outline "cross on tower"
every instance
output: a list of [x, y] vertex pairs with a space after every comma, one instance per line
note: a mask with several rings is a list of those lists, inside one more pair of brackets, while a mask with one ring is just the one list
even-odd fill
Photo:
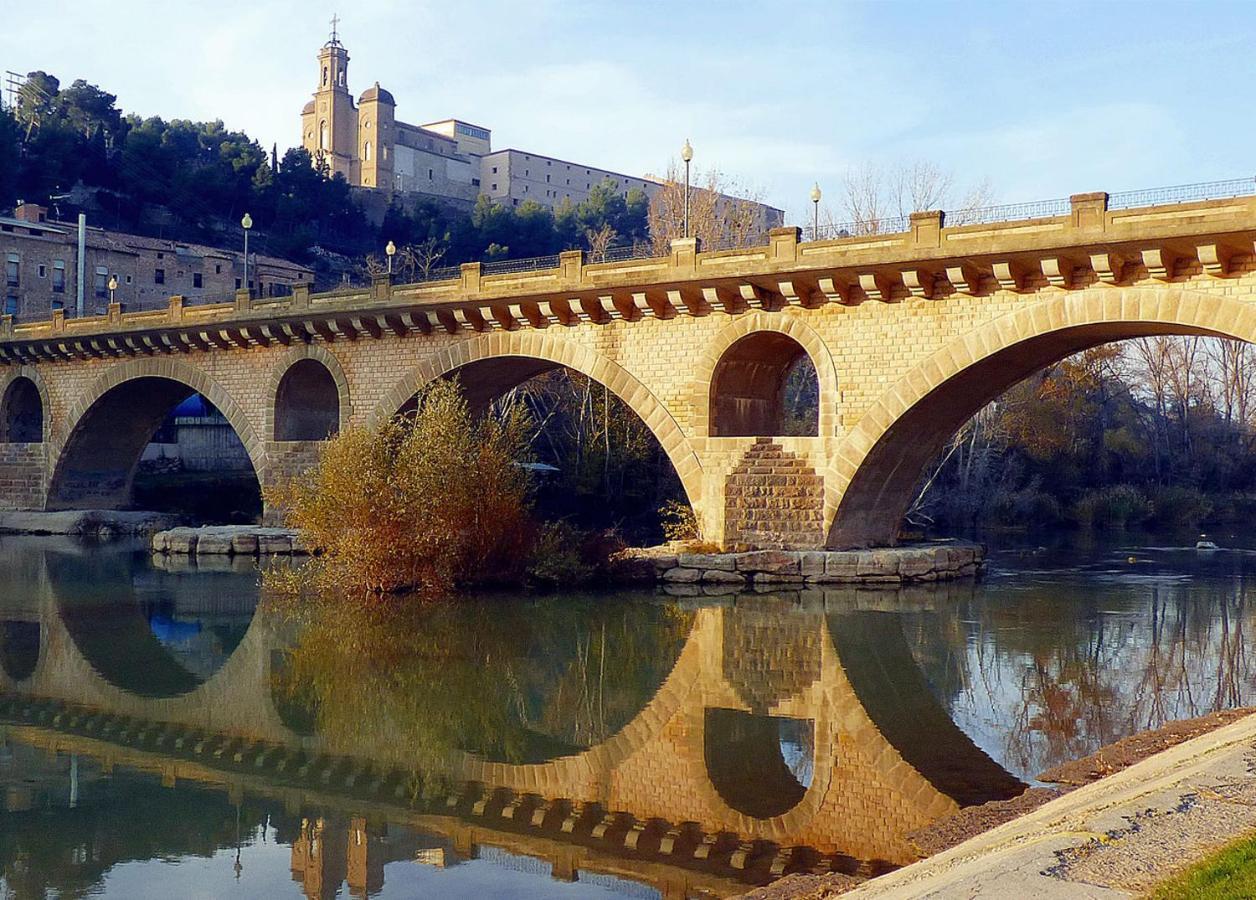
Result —
[[337, 33], [337, 26], [340, 20], [336, 14], [334, 14], [330, 21], [331, 31], [330, 43], [336, 44], [338, 40]]

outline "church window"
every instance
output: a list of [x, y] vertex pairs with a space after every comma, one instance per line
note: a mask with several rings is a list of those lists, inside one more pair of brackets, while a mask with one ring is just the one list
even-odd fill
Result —
[[343, 70], [338, 73], [338, 86], [344, 87], [346, 82], [345, 79], [345, 73]]
[[319, 148], [325, 151], [328, 147], [328, 126], [325, 120], [321, 122], [320, 127]]
[[434, 180], [434, 171], [433, 169], [429, 169], [429, 180]]
[[322, 72], [322, 85], [325, 87], [328, 83], [328, 67], [324, 66]]
[[372, 157], [372, 150], [371, 143], [368, 141], [364, 143], [363, 152], [363, 157], [365, 161], [371, 161]]
[[384, 145], [381, 149], [381, 159], [386, 160], [388, 159], [388, 147]]
[[498, 187], [497, 183], [492, 183], [491, 186], [491, 190], [493, 191], [497, 191]]
[[364, 128], [366, 129], [370, 129], [371, 127], [371, 122], [369, 119], [365, 119], [367, 120], [364, 120]]

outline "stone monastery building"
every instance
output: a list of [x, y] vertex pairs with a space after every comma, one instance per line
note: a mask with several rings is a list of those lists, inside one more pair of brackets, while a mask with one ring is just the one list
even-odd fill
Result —
[[[318, 51], [319, 81], [313, 98], [302, 110], [302, 146], [333, 173], [341, 173], [352, 186], [395, 194], [428, 197], [463, 207], [473, 204], [482, 192], [499, 204], [516, 206], [529, 199], [553, 208], [566, 200], [578, 205], [594, 186], [609, 178], [624, 194], [638, 188], [651, 197], [662, 188], [657, 181], [516, 149], [492, 150], [490, 129], [458, 119], [446, 119], [417, 126], [396, 120], [394, 96], [376, 82], [355, 100], [348, 87], [348, 52], [335, 33], [334, 20], [330, 40]], [[783, 223], [783, 211], [758, 203], [761, 208], [764, 232]]]

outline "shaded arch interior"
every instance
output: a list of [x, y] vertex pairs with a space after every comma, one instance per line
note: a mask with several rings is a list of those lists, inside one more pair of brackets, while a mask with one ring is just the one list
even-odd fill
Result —
[[802, 802], [807, 789], [785, 758], [783, 743], [804, 735], [803, 744], [814, 747], [814, 722], [720, 708], [709, 708], [704, 711], [703, 747], [707, 773], [716, 792], [734, 810], [758, 819], [767, 819], [784, 814]]
[[773, 331], [757, 331], [740, 338], [727, 349], [716, 365], [710, 385], [711, 435], [719, 437], [738, 436], [766, 436], [790, 434], [816, 436], [819, 432], [818, 404], [809, 404], [801, 416], [790, 416], [789, 388], [800, 382], [810, 397], [819, 397], [819, 384], [814, 364], [804, 347], [789, 335]]
[[830, 528], [827, 546], [835, 549], [893, 544], [925, 467], [940, 453], [952, 436], [982, 408], [1031, 375], [1074, 354], [1107, 343], [1143, 337], [1165, 335], [1230, 337], [1207, 329], [1161, 322], [1094, 322], [1057, 330], [1005, 347], [963, 369], [919, 399], [882, 434], [862, 460], [841, 499]]
[[143, 376], [122, 382], [101, 395], [76, 422], [61, 452], [48, 489], [47, 508], [51, 510], [92, 508], [109, 509], [125, 508], [131, 505], [136, 471], [145, 449], [171, 411], [198, 392], [192, 387], [174, 379], [155, 376]]
[[310, 357], [296, 361], [285, 373], [279, 383], [275, 399], [274, 440], [279, 441], [322, 441], [338, 433], [340, 420], [340, 397], [334, 376], [322, 362]]
[[0, 442], [25, 444], [43, 442], [44, 416], [43, 401], [38, 388], [32, 380], [24, 376], [18, 376], [8, 386], [0, 402]]

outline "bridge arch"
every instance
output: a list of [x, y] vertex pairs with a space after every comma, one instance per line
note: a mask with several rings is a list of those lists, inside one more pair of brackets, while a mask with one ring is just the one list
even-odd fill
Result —
[[[818, 436], [832, 436], [836, 425], [839, 396], [836, 368], [826, 343], [816, 331], [789, 314], [756, 312], [738, 318], [715, 335], [700, 357], [691, 390], [694, 413], [694, 433], [699, 436], [724, 436], [727, 432], [717, 424], [717, 385], [727, 377], [728, 362], [736, 360], [738, 347], [748, 351], [740, 361], [744, 379], [763, 396], [775, 391], [796, 356], [791, 356], [781, 364], [762, 366], [758, 372], [749, 371], [749, 367], [783, 349], [799, 348], [808, 356], [815, 371], [819, 389]], [[732, 429], [740, 434], [761, 433], [742, 429]]]
[[0, 443], [45, 443], [48, 438], [50, 415], [50, 405], [46, 386], [34, 367], [23, 366], [5, 378], [0, 378]]
[[662, 402], [628, 371], [595, 351], [546, 334], [528, 330], [479, 336], [450, 347], [412, 369], [379, 402], [366, 422], [373, 425], [394, 417], [426, 384], [473, 364], [500, 361], [483, 379], [476, 378], [481, 387], [479, 394], [467, 396], [473, 406], [550, 369], [566, 367], [582, 374], [610, 390], [638, 416], [656, 438], [673, 466], [694, 509], [699, 511], [703, 496], [702, 467], [697, 455], [677, 422]]
[[[263, 431], [267, 440], [280, 441], [303, 440], [324, 440], [328, 436], [346, 428], [352, 417], [352, 405], [347, 378], [337, 356], [322, 347], [306, 345], [294, 349], [283, 355], [273, 368], [267, 390]], [[298, 404], [294, 393], [307, 392], [314, 388], [313, 403]], [[317, 438], [282, 436], [294, 434], [318, 434]]]
[[59, 433], [54, 433], [49, 454], [49, 478], [46, 503], [48, 509], [84, 508], [85, 504], [109, 509], [128, 505], [135, 472], [146, 445], [171, 410], [194, 393], [200, 393], [226, 418], [247, 452], [260, 485], [264, 483], [265, 449], [246, 413], [222, 385], [201, 370], [178, 360], [143, 358], [117, 364], [99, 376], [67, 411]]
[[999, 318], [945, 345], [881, 394], [838, 447], [825, 478], [827, 507], [833, 510], [827, 529], [829, 548], [893, 544], [922, 471], [961, 426], [987, 404], [1030, 375], [1077, 352], [1115, 341], [1158, 335], [1200, 335], [1256, 342], [1256, 306], [1228, 298], [1167, 285], [1160, 287], [1096, 287], [1034, 304]]

